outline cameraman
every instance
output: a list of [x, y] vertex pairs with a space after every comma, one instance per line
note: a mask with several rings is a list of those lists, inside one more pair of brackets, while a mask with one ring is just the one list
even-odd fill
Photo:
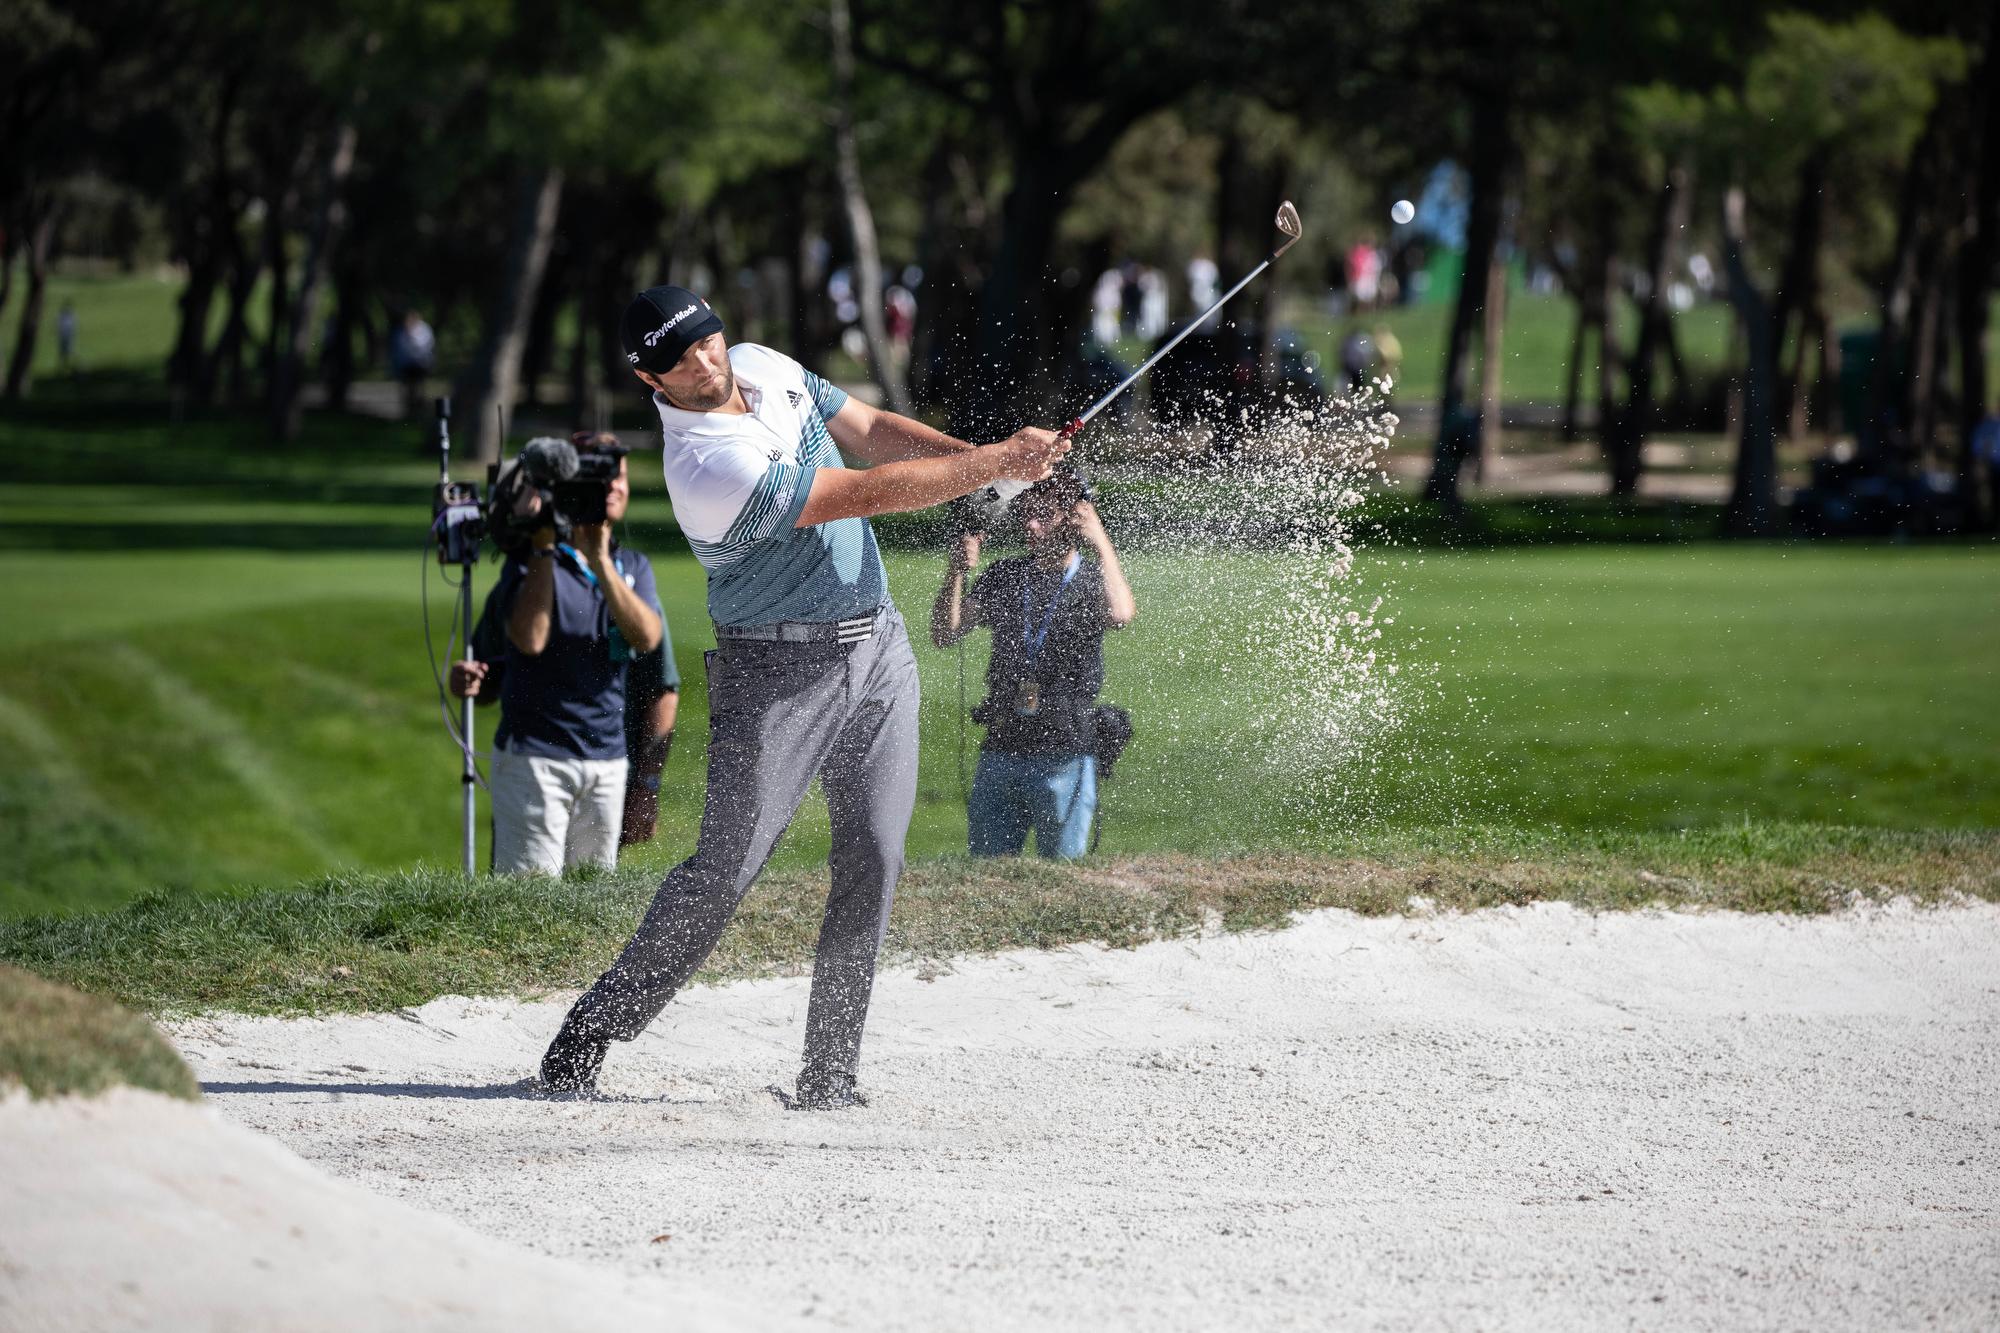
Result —
[[[1136, 602], [1081, 476], [1066, 464], [1016, 498], [1015, 509], [1026, 531], [1028, 554], [995, 562], [967, 592], [966, 579], [978, 560], [982, 539], [976, 531], [958, 537], [932, 611], [932, 639], [940, 647], [951, 647], [982, 623], [993, 630], [987, 697], [972, 714], [987, 729], [968, 803], [968, 842], [974, 857], [1020, 854], [1032, 827], [1040, 856], [1073, 860], [1087, 852], [1096, 804], [1096, 700], [1104, 678], [1102, 646], [1105, 630], [1128, 625], [1136, 615]], [[1085, 560], [1079, 546], [1088, 545], [1096, 560]]]
[[[569, 542], [558, 541], [554, 510], [533, 487], [522, 487], [519, 511], [529, 535], [512, 549], [473, 637], [474, 658], [453, 665], [452, 692], [488, 702], [496, 692], [482, 687], [497, 666], [501, 720], [495, 736], [489, 783], [493, 814], [494, 873], [551, 872], [582, 863], [614, 865], [627, 803], [626, 686], [632, 660], [665, 648], [665, 628], [650, 563], [641, 553], [614, 542], [610, 531], [628, 508], [630, 492], [624, 447], [609, 434], [580, 433], [574, 441], [577, 452], [615, 456], [618, 470], [607, 484], [604, 523], [576, 524]], [[668, 743], [678, 680], [667, 655], [662, 670], [661, 699], [651, 707], [651, 740], [638, 765], [651, 765], [654, 783]], [[561, 442], [538, 439], [524, 448], [519, 468]]]

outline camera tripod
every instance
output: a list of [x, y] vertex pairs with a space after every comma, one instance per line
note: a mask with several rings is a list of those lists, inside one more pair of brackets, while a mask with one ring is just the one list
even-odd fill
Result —
[[[452, 635], [447, 646], [447, 667], [462, 633], [467, 654], [470, 655], [474, 616], [472, 600], [473, 575], [486, 525], [476, 486], [450, 480], [449, 397], [435, 400], [440, 474], [434, 494], [432, 534], [440, 567], [459, 566], [458, 599]], [[460, 700], [458, 726], [452, 727], [444, 679], [439, 677], [440, 701], [445, 710], [446, 724], [462, 754], [462, 866], [468, 876], [476, 874], [477, 813], [475, 792], [480, 783], [474, 746], [474, 701], [470, 694]], [[430, 641], [428, 609], [425, 613], [426, 641]]]

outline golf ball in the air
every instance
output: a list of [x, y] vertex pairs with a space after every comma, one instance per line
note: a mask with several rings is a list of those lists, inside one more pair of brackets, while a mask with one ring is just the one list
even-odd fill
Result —
[[1398, 200], [1392, 206], [1390, 211], [1392, 219], [1398, 225], [1408, 224], [1414, 218], [1415, 212], [1414, 204], [1407, 200]]

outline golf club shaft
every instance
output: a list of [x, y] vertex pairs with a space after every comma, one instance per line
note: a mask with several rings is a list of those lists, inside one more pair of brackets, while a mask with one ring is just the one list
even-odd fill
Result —
[[1226, 303], [1266, 270], [1282, 252], [1282, 248], [1269, 256], [1158, 349], [1114, 388], [1104, 395], [1061, 431], [1063, 438], [1073, 437], [1086, 424], [1220, 309]]

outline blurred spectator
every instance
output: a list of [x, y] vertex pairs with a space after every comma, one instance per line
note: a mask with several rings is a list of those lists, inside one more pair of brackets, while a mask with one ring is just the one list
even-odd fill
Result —
[[64, 300], [56, 319], [56, 327], [59, 367], [64, 373], [73, 373], [75, 369], [75, 347], [78, 330], [78, 318], [72, 301]]
[[1391, 328], [1384, 325], [1377, 325], [1372, 332], [1377, 369], [1377, 373], [1390, 379], [1392, 384], [1398, 375], [1403, 354], [1401, 343]]
[[830, 274], [827, 285], [827, 294], [835, 309], [836, 318], [843, 326], [852, 325], [858, 321], [860, 314], [851, 268], [843, 266]]
[[406, 312], [390, 335], [387, 352], [391, 375], [402, 384], [401, 414], [405, 420], [420, 411], [427, 380], [431, 374], [435, 359], [435, 336], [433, 330], [417, 311], [413, 309]]
[[1140, 267], [1135, 261], [1127, 260], [1120, 267], [1120, 326], [1123, 333], [1129, 336], [1138, 336], [1143, 300], [1143, 292], [1140, 279]]
[[1356, 390], [1368, 379], [1375, 361], [1376, 349], [1368, 333], [1357, 326], [1351, 329], [1341, 342], [1339, 355], [1345, 387], [1348, 392]]
[[2000, 404], [1996, 404], [1974, 429], [1971, 441], [1971, 450], [1975, 462], [1973, 492], [1973, 504], [1977, 504], [1978, 484], [1978, 465], [1983, 463], [1990, 501], [1994, 508], [1988, 512], [2000, 511]]
[[889, 287], [885, 295], [885, 327], [890, 342], [892, 355], [899, 369], [907, 366], [916, 322], [917, 304], [915, 296], [907, 287], [897, 284]]
[[1383, 255], [1375, 244], [1372, 235], [1364, 235], [1348, 250], [1346, 262], [1347, 285], [1355, 310], [1373, 309], [1379, 297], [1383, 267]]
[[1704, 253], [1697, 251], [1689, 256], [1686, 266], [1700, 296], [1707, 297], [1712, 291], [1715, 284], [1715, 274], [1711, 262]]
[[1207, 308], [1219, 294], [1219, 270], [1215, 261], [1204, 254], [1197, 254], [1187, 264], [1186, 272], [1191, 313], [1197, 313]]
[[1118, 269], [1108, 269], [1098, 276], [1092, 299], [1092, 332], [1095, 340], [1107, 346], [1117, 341], [1120, 330], [1120, 306], [1122, 294], [1122, 279]]
[[1337, 251], [1327, 256], [1323, 275], [1326, 291], [1326, 309], [1328, 317], [1333, 320], [1339, 320], [1346, 315], [1350, 302], [1348, 286], [1345, 254]]
[[1141, 300], [1138, 334], [1142, 339], [1151, 340], [1159, 337], [1166, 331], [1169, 320], [1168, 289], [1164, 275], [1152, 268], [1142, 268], [1139, 277]]

